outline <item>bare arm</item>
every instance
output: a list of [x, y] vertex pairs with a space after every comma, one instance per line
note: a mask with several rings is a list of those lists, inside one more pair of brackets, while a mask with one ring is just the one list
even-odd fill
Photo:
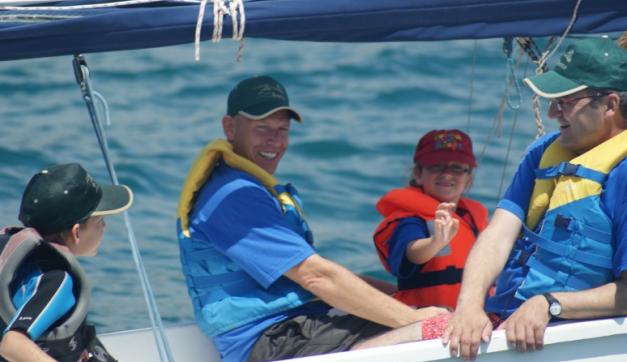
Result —
[[462, 285], [458, 302], [458, 309], [468, 307], [483, 308], [486, 293], [504, 266], [520, 231], [522, 223], [514, 214], [503, 209], [496, 209], [493, 217], [486, 229], [480, 234], [468, 257], [464, 270]]
[[14, 331], [10, 331], [5, 334], [0, 343], [0, 354], [7, 360], [15, 362], [53, 362], [56, 361], [38, 347], [29, 337], [19, 332]]
[[596, 288], [577, 292], [570, 292], [552, 293], [562, 306], [562, 312], [560, 317], [567, 319], [581, 319], [603, 317], [623, 315], [627, 315], [627, 271], [623, 271], [617, 280], [611, 283], [606, 284]]
[[302, 286], [328, 304], [349, 313], [380, 324], [394, 328], [403, 326], [446, 312], [444, 308], [430, 307], [416, 310], [386, 295], [372, 287], [363, 280], [345, 268], [316, 254], [314, 254], [284, 274], [285, 276]]
[[515, 242], [522, 224], [520, 220], [512, 213], [503, 209], [497, 209], [487, 228], [480, 235], [470, 253], [465, 266], [460, 294], [456, 310], [453, 315], [443, 336], [443, 343], [448, 343], [452, 357], [459, 355], [465, 359], [475, 359], [481, 341], [488, 342], [492, 331], [492, 326], [484, 310], [484, 301], [488, 290], [502, 269]]
[[[552, 293], [562, 306], [560, 317], [567, 319], [578, 319], [604, 317], [622, 315], [627, 315], [627, 271], [622, 273], [618, 280], [592, 289], [574, 292], [558, 292]], [[537, 295], [524, 302], [498, 329], [505, 329], [508, 343], [521, 352], [530, 351], [541, 349], [543, 345], [545, 329], [550, 320], [548, 313], [548, 303], [542, 295]]]

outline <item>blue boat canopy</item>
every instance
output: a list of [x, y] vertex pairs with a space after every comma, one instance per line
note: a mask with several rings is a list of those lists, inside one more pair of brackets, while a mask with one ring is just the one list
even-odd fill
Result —
[[[244, 37], [310, 41], [341, 42], [424, 41], [455, 39], [473, 39], [515, 36], [546, 36], [562, 34], [570, 22], [577, 3], [577, 17], [570, 34], [581, 34], [614, 32], [627, 30], [627, 1], [621, 0], [252, 0], [243, 2], [245, 19]], [[9, 6], [12, 0], [0, 0], [0, 61], [71, 54], [157, 47], [194, 42], [200, 6], [200, 1], [139, 1], [135, 4], [116, 6], [109, 1], [83, 0], [32, 4], [32, 0], [23, 0], [20, 10]], [[214, 25], [213, 4], [211, 0], [207, 2], [200, 39], [205, 40], [211, 39]], [[232, 36], [232, 24], [230, 16], [225, 16], [222, 37]], [[108, 4], [114, 6], [73, 9], [66, 6]], [[38, 11], [41, 6], [49, 7]]]

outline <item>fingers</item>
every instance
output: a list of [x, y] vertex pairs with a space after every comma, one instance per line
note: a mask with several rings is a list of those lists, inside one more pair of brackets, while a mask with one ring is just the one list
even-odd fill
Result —
[[545, 328], [537, 328], [535, 332], [535, 349], [538, 350], [542, 350], [543, 348], [543, 344]]
[[461, 348], [460, 353], [461, 351], [460, 357], [465, 360], [476, 360], [480, 344], [480, 340], [479, 336], [472, 335], [468, 338], [461, 338]]
[[489, 342], [492, 329], [489, 321], [485, 324], [480, 320], [475, 319], [473, 315], [471, 319], [450, 321], [442, 336], [442, 342], [445, 346], [448, 344], [450, 356], [454, 358], [460, 357], [465, 360], [473, 360], [477, 358], [479, 348], [482, 341]]
[[520, 352], [524, 352], [540, 350], [543, 348], [544, 328], [541, 326], [534, 326], [533, 324], [523, 323], [511, 323], [505, 327], [507, 343], [518, 351]]
[[493, 329], [492, 323], [487, 323], [483, 330], [482, 331], [481, 336], [481, 340], [486, 343], [488, 343], [490, 340]]
[[506, 329], [506, 336], [508, 344], [513, 347], [520, 352], [535, 351], [535, 335], [534, 328], [530, 326], [523, 323], [517, 323]]
[[444, 242], [448, 243], [455, 235], [459, 227], [459, 220], [453, 218], [449, 212], [445, 210], [437, 210], [435, 215], [434, 226], [434, 239], [439, 242]]
[[442, 343], [449, 346], [449, 350], [450, 356], [456, 358], [459, 356], [460, 348], [460, 338], [459, 333], [453, 329], [451, 325], [449, 324], [444, 333], [442, 337]]
[[452, 238], [455, 235], [459, 227], [459, 220], [455, 219], [452, 219], [451, 222], [451, 228], [450, 233]]

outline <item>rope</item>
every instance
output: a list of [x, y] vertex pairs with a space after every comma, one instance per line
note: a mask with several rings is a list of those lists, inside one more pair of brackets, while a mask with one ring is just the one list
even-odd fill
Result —
[[105, 123], [106, 127], [110, 127], [112, 123], [111, 122], [109, 109], [108, 104], [106, 100], [100, 93], [96, 91], [92, 91], [94, 98], [95, 99], [99, 101], [104, 113]]
[[[200, 58], [200, 38], [201, 34], [202, 24], [204, 17], [206, 5], [207, 0], [202, 0], [199, 6], [199, 13], [196, 26], [195, 33], [195, 61], [199, 62]], [[216, 17], [214, 11], [214, 32], [215, 30], [215, 22]]]
[[[570, 20], [565, 30], [558, 40], [554, 47], [549, 51], [551, 43], [547, 44], [547, 49], [540, 58], [536, 70], [536, 75], [541, 74], [546, 71], [545, 65], [547, 61], [559, 48], [566, 37], [570, 32], [577, 18], [578, 13], [582, 0], [577, 0]], [[545, 127], [544, 127], [540, 110], [540, 97], [536, 94], [534, 94], [532, 103], [533, 105], [533, 113], [534, 113], [537, 130], [536, 138], [537, 138], [545, 134]]]
[[[154, 296], [143, 263], [128, 212], [126, 210], [123, 214], [133, 257], [140, 280], [152, 325], [153, 331], [161, 361], [174, 361], [172, 353], [168, 344], [165, 332]], [[106, 136], [94, 104], [94, 98], [103, 96], [96, 96], [91, 86], [91, 82], [88, 67], [83, 56], [75, 54], [73, 63], [75, 75], [88, 110], [101, 150], [111, 181], [115, 185], [119, 185], [119, 183], [115, 169], [109, 155], [109, 150]]]
[[[214, 22], [213, 27], [212, 42], [217, 43], [222, 39], [222, 34], [225, 14], [230, 16], [232, 20], [232, 39], [240, 41], [240, 45], [238, 51], [236, 59], [240, 62], [243, 52], [244, 44], [243, 40], [245, 25], [245, 18], [244, 5], [242, 0], [232, 0], [228, 1], [228, 7], [225, 0], [210, 0], [213, 4], [213, 18]], [[208, 0], [201, 0], [200, 4], [195, 33], [195, 60], [200, 61], [200, 48], [201, 32], [205, 11], [206, 4]]]
[[[169, 2], [178, 3], [186, 3], [199, 4], [199, 11], [196, 24], [194, 41], [195, 47], [194, 57], [196, 61], [200, 61], [200, 44], [202, 28], [207, 1], [212, 1], [214, 9], [214, 21], [212, 41], [217, 42], [221, 41], [224, 18], [224, 14], [229, 15], [232, 19], [232, 39], [236, 40], [240, 42], [236, 58], [239, 62], [242, 56], [244, 47], [245, 13], [243, 0], [169, 0]], [[103, 8], [129, 6], [165, 2], [162, 0], [125, 0], [121, 1], [83, 5], [59, 6], [0, 6], [0, 10], [23, 11], [60, 11]], [[52, 16], [46, 15], [46, 18], [40, 15], [32, 15], [37, 16], [41, 19], [52, 19]], [[31, 20], [31, 18], [26, 19], [22, 17], [20, 20], [25, 22]]]
[[[503, 117], [507, 103], [508, 95], [508, 88], [511, 88], [513, 80], [514, 82], [516, 78], [508, 78], [508, 82], [502, 94], [499, 105], [498, 110], [493, 121], [491, 130], [488, 134], [488, 138], [483, 145], [481, 150], [479, 154], [479, 163], [480, 165], [485, 156], [486, 151], [488, 146], [491, 142], [492, 138], [495, 133], [499, 139], [502, 135]], [[515, 69], [518, 69], [520, 65], [522, 59], [523, 51], [519, 49], [519, 52], [516, 58]], [[517, 111], [517, 108], [512, 110]]]

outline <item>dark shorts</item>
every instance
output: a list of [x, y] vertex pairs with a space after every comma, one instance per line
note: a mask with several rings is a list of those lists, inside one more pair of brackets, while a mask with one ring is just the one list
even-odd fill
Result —
[[300, 315], [276, 324], [265, 330], [256, 342], [248, 359], [249, 362], [270, 361], [298, 357], [302, 357], [349, 350], [356, 343], [390, 330], [389, 328], [352, 315], [333, 315], [324, 314], [310, 316]]

